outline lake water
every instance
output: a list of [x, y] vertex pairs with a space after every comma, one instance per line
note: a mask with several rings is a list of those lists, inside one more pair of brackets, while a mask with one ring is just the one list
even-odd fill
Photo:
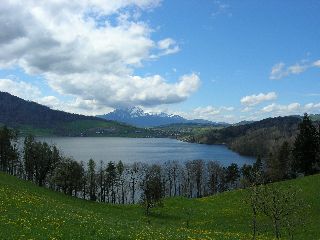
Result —
[[104, 162], [114, 161], [116, 162], [120, 160], [126, 163], [140, 162], [151, 163], [161, 163], [170, 160], [182, 161], [199, 159], [208, 160], [215, 160], [226, 166], [232, 163], [236, 163], [240, 165], [246, 164], [251, 164], [255, 161], [253, 158], [241, 156], [222, 145], [206, 145], [182, 142], [174, 139], [160, 138], [127, 138], [105, 137], [98, 138], [84, 137], [51, 137], [49, 138], [37, 138], [41, 141], [45, 141], [50, 144], [55, 144], [62, 152], [66, 156], [72, 156], [75, 160], [87, 162], [91, 158], [98, 163], [101, 159]]

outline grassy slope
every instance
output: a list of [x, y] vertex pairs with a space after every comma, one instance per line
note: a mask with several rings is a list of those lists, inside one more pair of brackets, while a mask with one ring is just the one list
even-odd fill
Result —
[[[0, 173], [0, 239], [250, 239], [250, 211], [243, 202], [245, 191], [241, 190], [220, 194], [213, 197], [189, 200], [182, 198], [172, 198], [165, 201], [163, 208], [153, 210], [153, 214], [150, 218], [150, 225], [144, 216], [142, 210], [136, 205], [117, 206], [90, 202], [66, 196], [34, 185], [7, 175]], [[301, 194], [311, 207], [308, 211], [309, 222], [304, 232], [299, 230], [300, 234], [296, 239], [319, 239], [320, 231], [318, 225], [320, 221], [320, 175], [286, 182], [280, 184], [292, 184], [303, 189]], [[267, 234], [259, 237], [259, 239], [273, 239]], [[189, 213], [191, 218], [189, 229], [186, 224]]]

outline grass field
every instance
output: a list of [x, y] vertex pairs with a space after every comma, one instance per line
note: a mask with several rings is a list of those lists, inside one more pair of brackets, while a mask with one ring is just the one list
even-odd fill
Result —
[[[147, 219], [139, 205], [129, 205], [121, 206], [90, 202], [66, 196], [62, 194], [38, 187], [31, 183], [0, 173], [0, 239], [218, 239], [250, 239], [250, 210], [244, 202], [246, 191], [242, 190], [228, 192], [210, 197], [199, 199], [172, 198], [164, 200], [164, 207], [152, 210], [152, 215]], [[320, 174], [295, 180], [279, 183], [285, 186], [292, 185], [302, 189], [301, 196], [310, 207], [307, 211], [308, 220], [306, 226], [298, 230], [295, 239], [320, 239]], [[268, 226], [258, 239], [272, 239], [272, 229]], [[266, 221], [262, 225], [269, 225]]]

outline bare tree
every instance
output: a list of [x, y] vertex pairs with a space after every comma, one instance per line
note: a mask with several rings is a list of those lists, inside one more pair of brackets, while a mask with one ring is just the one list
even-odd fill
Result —
[[253, 185], [250, 191], [249, 197], [249, 201], [252, 211], [252, 217], [253, 239], [257, 238], [256, 237], [257, 231], [257, 218], [259, 214], [262, 214], [269, 218], [271, 222], [273, 227], [273, 231], [276, 239], [280, 239], [283, 232], [287, 233], [292, 240], [297, 226], [303, 224], [303, 213], [305, 208], [305, 204], [298, 197], [297, 190], [290, 186], [284, 186], [272, 184], [262, 185]]
[[209, 194], [214, 194], [218, 192], [219, 188], [219, 184], [221, 176], [222, 167], [221, 166], [218, 162], [214, 161], [209, 161], [208, 163], [207, 161], [208, 178], [208, 182]]

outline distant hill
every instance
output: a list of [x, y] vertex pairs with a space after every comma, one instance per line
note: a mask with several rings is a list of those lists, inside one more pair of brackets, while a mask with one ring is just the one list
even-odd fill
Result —
[[245, 124], [235, 125], [219, 129], [211, 129], [204, 131], [186, 137], [182, 140], [193, 142], [209, 144], [226, 144], [228, 147], [237, 152], [244, 155], [255, 156], [266, 156], [272, 147], [286, 140], [292, 142], [298, 131], [298, 125], [301, 121], [301, 116], [287, 116], [285, 117], [280, 117], [263, 119], [263, 120]]
[[0, 92], [0, 124], [19, 129], [22, 134], [32, 133], [36, 135], [47, 135], [70, 136], [143, 136], [156, 135], [158, 134], [149, 130], [141, 129], [131, 126], [113, 121], [110, 121], [95, 117], [69, 113], [52, 109], [34, 102], [24, 100], [5, 92]]
[[0, 92], [0, 109], [1, 113], [0, 118], [0, 122], [8, 125], [13, 126], [22, 124], [31, 125], [44, 128], [50, 127], [54, 124], [61, 122], [71, 122], [77, 120], [98, 120], [98, 118], [81, 115], [68, 113], [63, 111], [53, 110], [46, 106], [41, 105], [37, 103], [31, 101], [27, 101], [17, 97], [5, 92]]
[[236, 123], [232, 124], [233, 126], [237, 126], [249, 124], [256, 122], [254, 121], [247, 121], [246, 120]]
[[309, 116], [312, 121], [320, 121], [320, 114], [310, 114]]
[[97, 117], [109, 120], [112, 120], [125, 123], [139, 127], [151, 127], [167, 125], [172, 124], [191, 123], [210, 124], [219, 124], [206, 120], [200, 119], [188, 120], [178, 115], [167, 114], [162, 112], [163, 113], [148, 113], [144, 112], [141, 108], [137, 107], [132, 107], [128, 108], [120, 109], [115, 109], [114, 111], [104, 115], [98, 115]]

